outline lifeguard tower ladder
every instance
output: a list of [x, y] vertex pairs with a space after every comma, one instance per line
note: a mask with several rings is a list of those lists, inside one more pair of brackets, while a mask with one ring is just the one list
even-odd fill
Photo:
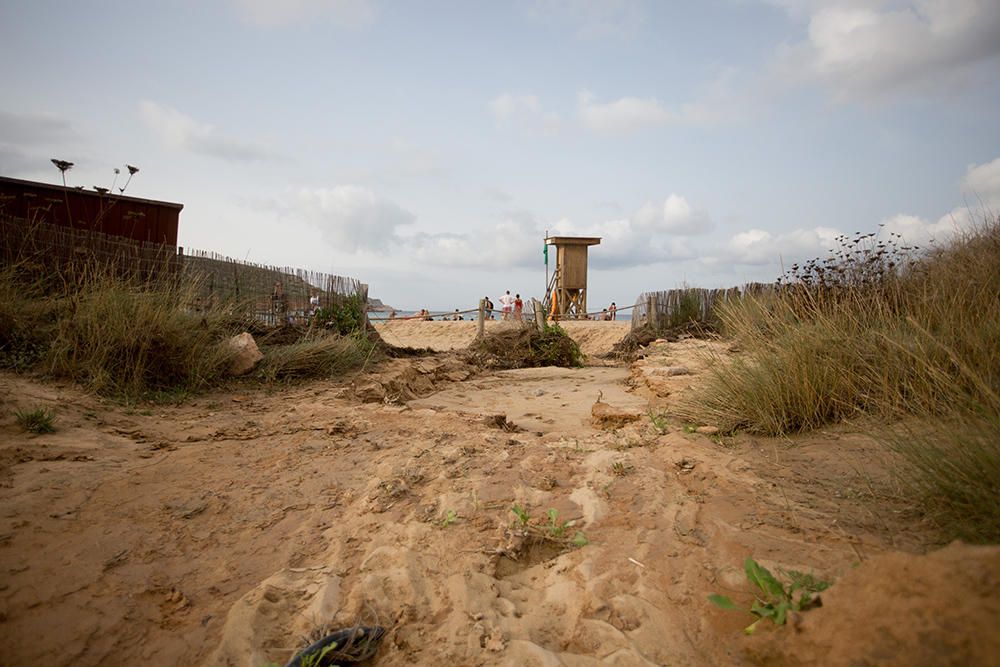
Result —
[[545, 244], [556, 246], [556, 267], [547, 287], [545, 302], [546, 310], [552, 319], [581, 319], [586, 317], [587, 309], [587, 279], [588, 247], [600, 244], [600, 237], [571, 237], [560, 236], [545, 238]]

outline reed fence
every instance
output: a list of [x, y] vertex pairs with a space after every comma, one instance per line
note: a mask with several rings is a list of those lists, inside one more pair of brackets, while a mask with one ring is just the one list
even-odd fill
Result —
[[0, 260], [3, 266], [14, 266], [29, 279], [55, 280], [64, 285], [84, 280], [95, 273], [146, 282], [161, 281], [185, 282], [194, 295], [193, 309], [208, 309], [222, 307], [244, 309], [265, 324], [306, 321], [316, 308], [328, 308], [356, 299], [362, 310], [366, 310], [368, 286], [357, 279], [301, 269], [266, 265], [239, 260], [208, 251], [138, 241], [82, 229], [77, 229], [0, 215]]
[[638, 297], [633, 307], [632, 330], [649, 324], [657, 329], [683, 324], [690, 321], [712, 323], [717, 320], [715, 311], [719, 304], [749, 294], [760, 294], [774, 290], [776, 285], [764, 283], [749, 283], [740, 287], [714, 289], [696, 288], [680, 288], [662, 291], [644, 292]]

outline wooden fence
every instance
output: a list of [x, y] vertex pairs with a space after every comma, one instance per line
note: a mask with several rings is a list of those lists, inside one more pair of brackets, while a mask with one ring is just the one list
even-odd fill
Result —
[[715, 310], [721, 303], [749, 294], [760, 294], [774, 290], [774, 284], [750, 283], [740, 287], [717, 289], [693, 288], [681, 288], [669, 290], [642, 293], [636, 301], [632, 316], [632, 330], [650, 323], [656, 329], [679, 325], [689, 321], [712, 322], [716, 320]]
[[126, 238], [4, 216], [0, 216], [0, 266], [14, 266], [28, 278], [55, 279], [61, 284], [82, 280], [93, 272], [146, 282], [157, 281], [184, 281], [195, 298], [194, 308], [207, 309], [224, 306], [245, 308], [265, 324], [303, 321], [316, 308], [342, 304], [347, 300], [358, 300], [363, 311], [367, 303], [368, 286], [357, 279], [294, 268], [271, 266], [242, 261], [211, 252], [136, 241]]
[[316, 307], [326, 308], [342, 304], [349, 299], [357, 299], [363, 311], [366, 307], [369, 287], [357, 279], [288, 267], [269, 266], [234, 259], [210, 252], [182, 249], [182, 263], [185, 276], [195, 285], [205, 307], [210, 308], [225, 303], [248, 304], [258, 319], [268, 324], [276, 324], [283, 321], [300, 322], [305, 321]]

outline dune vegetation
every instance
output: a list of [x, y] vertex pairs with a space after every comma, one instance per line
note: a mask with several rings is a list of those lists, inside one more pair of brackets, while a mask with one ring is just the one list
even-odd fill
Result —
[[904, 245], [896, 235], [881, 240], [875, 233], [840, 239], [841, 247], [830, 258], [792, 267], [773, 292], [729, 302], [718, 310], [723, 329], [741, 353], [733, 360], [713, 365], [708, 383], [676, 406], [681, 417], [730, 431], [738, 429], [765, 435], [781, 435], [810, 430], [842, 420], [866, 416], [883, 425], [877, 433], [903, 458], [899, 473], [948, 533], [979, 541], [1000, 541], [1000, 342], [1000, 219], [992, 218], [946, 244], [925, 249]]
[[19, 265], [10, 265], [0, 272], [0, 366], [73, 381], [96, 393], [128, 400], [166, 396], [202, 390], [228, 381], [232, 349], [224, 343], [229, 337], [246, 330], [261, 333], [263, 361], [251, 378], [267, 382], [294, 378], [332, 376], [359, 365], [372, 354], [373, 344], [365, 335], [363, 312], [352, 330], [343, 334], [349, 314], [327, 313], [330, 318], [339, 318], [337, 328], [316, 327], [270, 338], [252, 318], [248, 304], [232, 303], [209, 309], [199, 307], [198, 278], [142, 280], [95, 268], [79, 274], [72, 280], [40, 279]]

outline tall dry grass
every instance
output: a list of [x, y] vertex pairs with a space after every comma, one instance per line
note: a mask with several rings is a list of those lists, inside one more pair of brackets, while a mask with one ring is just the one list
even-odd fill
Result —
[[[261, 324], [252, 320], [253, 305], [228, 302], [205, 309], [197, 276], [186, 274], [182, 279], [168, 269], [158, 273], [162, 280], [127, 276], [105, 265], [74, 266], [72, 279], [59, 279], [14, 265], [0, 269], [0, 366], [20, 370], [37, 370], [49, 376], [70, 379], [95, 392], [129, 400], [201, 390], [227, 381], [233, 352], [225, 342], [231, 335], [248, 330], [261, 331]], [[313, 327], [307, 339], [284, 344], [269, 344], [267, 335], [261, 337], [264, 358], [253, 379], [269, 382], [301, 378], [332, 377], [364, 363], [374, 353], [374, 345], [362, 332], [342, 337], [333, 329]], [[350, 318], [331, 308], [331, 316], [345, 322]]]
[[155, 281], [124, 277], [96, 266], [66, 282], [32, 279], [31, 274], [13, 265], [0, 273], [0, 364], [17, 369], [34, 368], [52, 376], [73, 380], [98, 393], [133, 398], [160, 391], [197, 390], [221, 379], [232, 356], [222, 341], [241, 327], [229, 311], [195, 312], [197, 285], [168, 279]]
[[926, 252], [869, 234], [845, 240], [840, 251], [832, 258], [793, 268], [776, 294], [747, 298], [724, 305], [719, 312], [724, 329], [742, 351], [735, 361], [714, 363], [707, 383], [676, 406], [680, 416], [695, 421], [770, 435], [787, 434], [862, 415], [878, 417], [888, 426], [880, 435], [907, 461], [901, 473], [932, 514], [954, 533], [979, 540], [1000, 540], [1000, 397], [1000, 220], [993, 218], [944, 246]]

